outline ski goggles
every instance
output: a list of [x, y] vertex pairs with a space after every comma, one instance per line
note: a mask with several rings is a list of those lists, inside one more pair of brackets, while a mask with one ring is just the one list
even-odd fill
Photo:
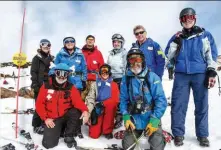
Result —
[[102, 70], [100, 71], [102, 75], [103, 74], [109, 74], [109, 72], [108, 68], [105, 67], [100, 69]]
[[140, 57], [130, 57], [128, 60], [130, 64], [138, 63], [142, 63], [143, 61], [144, 60]]
[[58, 78], [59, 77], [67, 78], [70, 72], [63, 70], [55, 70], [55, 74]]
[[44, 47], [51, 47], [51, 44], [48, 42], [43, 42], [39, 44], [41, 45], [39, 46]]
[[65, 38], [64, 44], [71, 43], [75, 43], [75, 39], [71, 38], [67, 38], [66, 40]]
[[134, 33], [137, 37], [139, 34], [144, 34], [145, 31], [142, 31]]
[[118, 34], [114, 34], [112, 37], [112, 40], [117, 39], [123, 39], [122, 35]]
[[196, 18], [196, 16], [194, 15], [186, 15], [182, 17], [181, 16], [180, 21], [185, 23], [186, 22], [188, 21], [186, 20], [195, 20]]

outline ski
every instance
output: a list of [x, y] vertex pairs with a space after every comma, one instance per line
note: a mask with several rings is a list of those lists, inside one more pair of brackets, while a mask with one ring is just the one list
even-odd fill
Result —
[[[33, 108], [29, 108], [31, 109], [21, 110], [20, 109], [17, 113], [20, 114], [28, 114], [26, 115], [33, 114], [35, 112]], [[9, 112], [1, 112], [1, 114], [16, 114], [16, 110], [17, 109], [12, 109], [8, 107], [7, 107], [4, 109], [11, 111]]]
[[1, 136], [0, 138], [6, 140], [18, 143], [19, 144], [24, 145], [27, 150], [33, 150], [31, 149], [37, 150], [38, 147], [39, 146], [32, 143], [26, 143], [19, 141], [11, 139], [6, 138]]
[[0, 146], [0, 149], [3, 150], [15, 150], [15, 146], [12, 144], [10, 143], [3, 146]]
[[112, 144], [111, 146], [107, 146], [107, 148], [98, 148], [90, 147], [76, 146], [75, 149], [78, 150], [102, 150], [106, 149], [109, 150], [107, 149], [112, 150], [123, 150], [123, 148], [118, 147], [117, 144]]

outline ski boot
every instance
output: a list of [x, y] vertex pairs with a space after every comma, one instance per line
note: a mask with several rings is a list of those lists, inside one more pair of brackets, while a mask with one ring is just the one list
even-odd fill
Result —
[[15, 150], [15, 146], [12, 144], [10, 143], [1, 147], [0, 148], [0, 149], [5, 150]]
[[182, 136], [175, 136], [174, 141], [175, 146], [181, 146], [185, 143], [183, 143], [184, 137]]
[[68, 148], [76, 147], [77, 145], [77, 143], [73, 137], [66, 137], [65, 136], [64, 141], [67, 145]]
[[81, 139], [85, 138], [84, 137], [81, 131], [82, 130], [77, 131], [76, 135], [75, 133], [74, 136], [77, 137], [77, 136]]
[[109, 139], [113, 139], [113, 134], [111, 133], [107, 134], [104, 134], [105, 138], [109, 140]]
[[117, 114], [116, 118], [115, 116], [115, 120], [116, 120], [114, 125], [114, 129], [117, 129], [121, 127], [122, 125], [123, 119], [121, 114]]
[[33, 131], [35, 131], [33, 132], [41, 135], [43, 135], [44, 131], [44, 126], [42, 125], [38, 127], [34, 127]]
[[209, 147], [210, 145], [210, 143], [207, 137], [197, 137], [197, 139], [199, 142], [200, 146], [205, 147]]

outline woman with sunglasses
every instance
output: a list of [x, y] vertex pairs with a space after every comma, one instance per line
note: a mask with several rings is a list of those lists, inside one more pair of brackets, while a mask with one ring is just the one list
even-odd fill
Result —
[[119, 92], [118, 85], [113, 81], [112, 77], [111, 68], [108, 64], [105, 64], [100, 67], [99, 72], [99, 79], [98, 77], [95, 83], [94, 81], [91, 85], [90, 91], [86, 97], [85, 101], [91, 115], [91, 119], [89, 127], [89, 135], [90, 137], [95, 139], [99, 138], [102, 134], [108, 139], [112, 139], [113, 138], [113, 134], [112, 134], [114, 127], [114, 119], [119, 101]]
[[36, 106], [36, 110], [41, 118], [45, 122], [46, 126], [43, 135], [42, 145], [47, 149], [52, 148], [58, 145], [59, 139], [63, 128], [65, 128], [64, 137], [64, 141], [70, 149], [73, 146], [77, 147], [77, 143], [74, 138], [74, 135], [78, 126], [78, 122], [79, 118], [83, 120], [84, 123], [87, 123], [89, 116], [87, 107], [82, 100], [79, 92], [76, 88], [72, 83], [68, 82], [68, 78], [71, 74], [72, 71], [69, 66], [63, 63], [59, 63], [54, 67], [54, 71], [50, 76], [49, 80], [42, 85], [40, 89], [39, 95], [37, 99]]
[[162, 81], [162, 77], [164, 72], [165, 61], [165, 57], [164, 53], [161, 48], [159, 44], [155, 41], [150, 38], [147, 38], [147, 34], [146, 30], [143, 26], [139, 25], [137, 25], [133, 30], [133, 32], [137, 40], [136, 42], [132, 44], [132, 47], [137, 47], [144, 53], [146, 61], [146, 66], [153, 72], [157, 74], [161, 79]]
[[[124, 37], [120, 34], [114, 34], [112, 37], [112, 41], [113, 49], [109, 52], [108, 61], [107, 59], [107, 64], [109, 64], [111, 66], [112, 70], [112, 77], [115, 83], [116, 82], [118, 85], [118, 86], [120, 90], [120, 85], [122, 78], [123, 74], [124, 75], [126, 67], [126, 58], [127, 52], [125, 48], [124, 49], [124, 44], [125, 42]], [[122, 125], [122, 116], [118, 110], [116, 117], [115, 118], [115, 129], [120, 128]]]
[[193, 92], [194, 101], [195, 105], [195, 121], [196, 135], [200, 145], [207, 148], [210, 144], [208, 138], [209, 134], [208, 125], [208, 89], [213, 87], [215, 83], [215, 79], [216, 73], [214, 64], [217, 58], [217, 50], [215, 42], [213, 37], [211, 33], [200, 27], [195, 25], [196, 23], [196, 11], [192, 8], [184, 8], [180, 13], [179, 17], [181, 26], [183, 27], [182, 31], [177, 32], [169, 41], [165, 51], [169, 61], [174, 61], [175, 68], [174, 83], [172, 93], [171, 121], [171, 127], [173, 135], [175, 136], [174, 143], [177, 146], [182, 146], [184, 138], [185, 130], [185, 122], [186, 114], [188, 106], [190, 91], [191, 88]]
[[[31, 84], [31, 88], [34, 89], [34, 97], [35, 101], [36, 101], [39, 91], [40, 88], [44, 81], [46, 81], [48, 78], [49, 67], [51, 62], [53, 62], [54, 56], [53, 57], [50, 53], [51, 44], [50, 41], [46, 39], [42, 39], [40, 42], [40, 49], [37, 50], [37, 54], [32, 60], [31, 70], [30, 71], [31, 75], [31, 79], [32, 83]], [[36, 112], [35, 112], [32, 119], [32, 124], [34, 132], [34, 133], [43, 134], [44, 128], [43, 122], [42, 121]]]

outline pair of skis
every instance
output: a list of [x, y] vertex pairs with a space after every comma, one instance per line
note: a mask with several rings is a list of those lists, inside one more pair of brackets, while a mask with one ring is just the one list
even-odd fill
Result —
[[16, 109], [11, 109], [13, 108], [6, 107], [5, 109], [9, 111], [10, 112], [1, 112], [1, 114], [16, 114], [16, 113], [20, 114], [24, 114], [29, 115], [30, 114], [34, 114], [35, 110], [33, 108], [29, 108], [25, 110], [19, 110], [17, 113]]
[[3, 146], [0, 146], [0, 150], [15, 150], [15, 146], [12, 144], [10, 143]]
[[75, 149], [78, 150], [107, 150], [105, 149], [110, 150], [122, 150], [124, 149], [118, 146], [116, 145], [118, 144], [111, 144], [113, 145], [106, 147], [108, 148], [100, 148], [88, 147], [76, 146]]

